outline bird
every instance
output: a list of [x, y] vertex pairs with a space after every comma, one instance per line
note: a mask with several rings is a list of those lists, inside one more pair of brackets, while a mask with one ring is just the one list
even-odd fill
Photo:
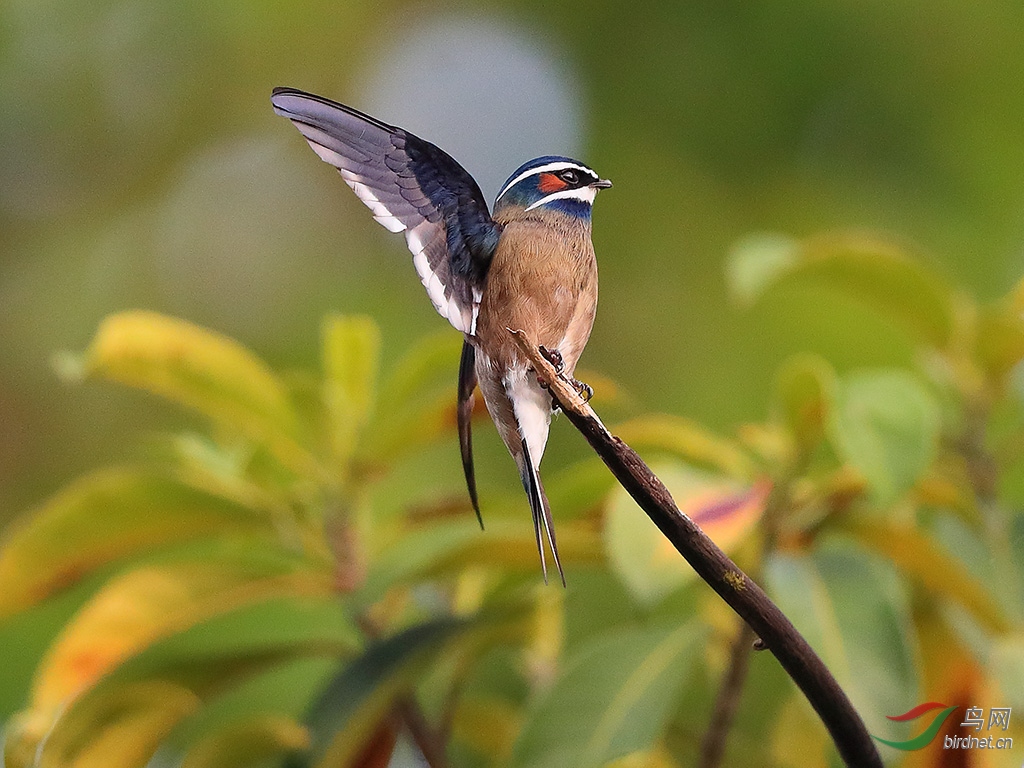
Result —
[[274, 112], [291, 120], [320, 159], [333, 166], [381, 225], [393, 233], [403, 232], [416, 271], [436, 311], [464, 336], [457, 385], [457, 424], [464, 475], [472, 506], [483, 528], [473, 462], [471, 420], [477, 386], [501, 438], [515, 462], [529, 502], [544, 581], [548, 582], [545, 539], [563, 586], [565, 582], [549, 503], [539, 473], [556, 404], [509, 333], [523, 330], [545, 356], [588, 400], [593, 390], [572, 376], [594, 325], [598, 294], [597, 264], [591, 237], [591, 210], [598, 191], [613, 186], [584, 163], [558, 154], [533, 158], [512, 172], [497, 194], [491, 213], [476, 181], [465, 168], [441, 148], [407, 131], [327, 98], [291, 88], [273, 88], [271, 99]]

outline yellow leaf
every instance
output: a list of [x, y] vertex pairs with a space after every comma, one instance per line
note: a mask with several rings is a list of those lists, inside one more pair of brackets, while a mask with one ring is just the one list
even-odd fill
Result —
[[753, 464], [748, 455], [734, 442], [714, 434], [696, 422], [675, 416], [658, 415], [637, 418], [618, 425], [615, 431], [616, 435], [636, 449], [647, 447], [671, 452], [689, 463], [720, 470], [734, 477], [750, 477], [753, 473]]
[[284, 386], [266, 363], [232, 339], [181, 320], [146, 311], [131, 311], [110, 316], [103, 321], [83, 360], [82, 369], [85, 375], [109, 380], [146, 390], [198, 411], [219, 425], [235, 431], [263, 445], [284, 465], [301, 473], [315, 472], [315, 460], [299, 443], [297, 418]]
[[32, 709], [45, 713], [58, 710], [86, 691], [104, 675], [160, 638], [185, 629], [211, 616], [272, 595], [315, 591], [316, 576], [301, 573], [259, 577], [242, 569], [197, 562], [139, 568], [117, 577], [96, 594], [68, 624], [54, 642], [38, 668], [32, 691]]
[[805, 354], [788, 358], [775, 375], [775, 400], [783, 421], [804, 450], [810, 450], [823, 439], [836, 384], [836, 375], [830, 364], [818, 356]]
[[130, 469], [102, 470], [80, 479], [24, 519], [8, 532], [0, 553], [0, 618], [22, 610], [69, 586], [99, 566], [151, 547], [197, 538], [214, 533], [274, 533], [268, 521], [246, 509], [185, 486], [169, 478]]
[[367, 317], [350, 317], [330, 316], [324, 321], [323, 332], [324, 397], [331, 423], [331, 445], [336, 460], [344, 464], [353, 452], [358, 435], [368, 420], [373, 404], [379, 360], [380, 334], [375, 322]]
[[1021, 287], [1017, 287], [1012, 307], [1000, 304], [990, 307], [983, 307], [979, 313], [975, 335], [977, 355], [984, 369], [998, 380], [1003, 380], [1024, 357], [1024, 316], [1019, 307]]
[[[12, 768], [32, 767], [45, 768], [143, 768], [170, 730], [199, 707], [200, 701], [193, 692], [180, 685], [164, 681], [145, 681], [110, 689], [90, 703], [89, 707], [45, 721], [38, 717], [32, 722], [20, 721], [12, 735], [14, 741]], [[31, 754], [31, 760], [19, 761], [20, 756]]]
[[230, 725], [213, 733], [190, 750], [180, 768], [248, 768], [262, 760], [288, 752], [306, 749], [309, 745], [309, 734], [306, 728], [287, 716], [267, 714]]
[[657, 747], [653, 749], [633, 753], [605, 764], [603, 768], [679, 768], [677, 764], [669, 752], [663, 747]]
[[901, 571], [917, 580], [930, 592], [958, 603], [989, 629], [1001, 633], [1008, 629], [1007, 619], [987, 590], [968, 570], [965, 565], [943, 549], [933, 540], [914, 527], [873, 519], [865, 522], [847, 522], [843, 528], [866, 546], [890, 559]]
[[[625, 491], [617, 487], [611, 494], [604, 530], [604, 545], [613, 569], [636, 597], [648, 603], [654, 603], [694, 578], [695, 572]], [[747, 486], [673, 462], [663, 462], [652, 467], [672, 494], [680, 510], [689, 516], [724, 550], [731, 551], [755, 525], [763, 510], [770, 486], [766, 481]]]
[[482, 754], [498, 758], [498, 762], [507, 757], [510, 752], [521, 725], [522, 715], [510, 702], [491, 696], [466, 696], [461, 699], [453, 723], [453, 733], [457, 740]]
[[771, 741], [771, 754], [778, 768], [827, 768], [832, 750], [828, 735], [821, 723], [809, 706], [801, 697], [789, 696], [783, 705], [774, 726]]
[[546, 688], [554, 681], [565, 642], [565, 602], [563, 593], [538, 586], [535, 608], [532, 614], [532, 628], [530, 642], [524, 650], [525, 663], [535, 687]]

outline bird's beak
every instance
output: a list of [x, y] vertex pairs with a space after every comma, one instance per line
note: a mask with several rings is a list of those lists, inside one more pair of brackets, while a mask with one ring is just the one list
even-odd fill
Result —
[[601, 179], [594, 182], [588, 186], [594, 189], [606, 189], [612, 187], [612, 181], [605, 179]]

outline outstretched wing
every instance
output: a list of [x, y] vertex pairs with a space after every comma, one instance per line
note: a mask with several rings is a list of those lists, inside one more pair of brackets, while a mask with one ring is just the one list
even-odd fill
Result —
[[275, 88], [271, 99], [276, 113], [291, 119], [321, 159], [336, 167], [345, 181], [373, 213], [375, 219], [392, 232], [404, 232], [417, 272], [436, 310], [458, 330], [473, 335], [484, 279], [499, 238], [500, 227], [492, 220], [478, 185], [466, 170], [440, 148], [409, 133], [339, 103], [291, 88]]

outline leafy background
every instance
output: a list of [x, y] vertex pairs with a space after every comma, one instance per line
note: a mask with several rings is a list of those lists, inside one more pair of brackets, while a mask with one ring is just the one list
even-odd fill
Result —
[[[269, 87], [290, 84], [367, 107], [446, 146], [489, 186], [529, 155], [572, 150], [616, 182], [594, 211], [602, 280], [601, 312], [584, 362], [603, 417], [656, 464], [676, 495], [772, 593], [847, 686], [873, 734], [910, 737], [884, 719], [926, 699], [1024, 711], [1020, 376], [1024, 94], [1023, 11], [1016, 2], [667, 4], [460, 4], [100, 2], [74, 4], [10, 0], [0, 11], [0, 489], [3, 677], [0, 687], [9, 763], [71, 765], [247, 765], [288, 752], [324, 765], [369, 765], [414, 760], [406, 712], [412, 695], [459, 765], [566, 765], [565, 749], [584, 765], [691, 765], [736, 627], [676, 561], [565, 425], [557, 423], [544, 467], [569, 568], [569, 590], [542, 589], [515, 473], [484, 418], [476, 429], [487, 532], [477, 532], [463, 494], [450, 414], [459, 340], [433, 315], [398, 243], [377, 229], [344, 186], [268, 108]], [[834, 758], [819, 726], [770, 659], [754, 656], [726, 765], [825, 765]], [[1016, 755], [960, 755], [970, 765], [1020, 764]], [[903, 759], [905, 765], [939, 765], [937, 748]]]

